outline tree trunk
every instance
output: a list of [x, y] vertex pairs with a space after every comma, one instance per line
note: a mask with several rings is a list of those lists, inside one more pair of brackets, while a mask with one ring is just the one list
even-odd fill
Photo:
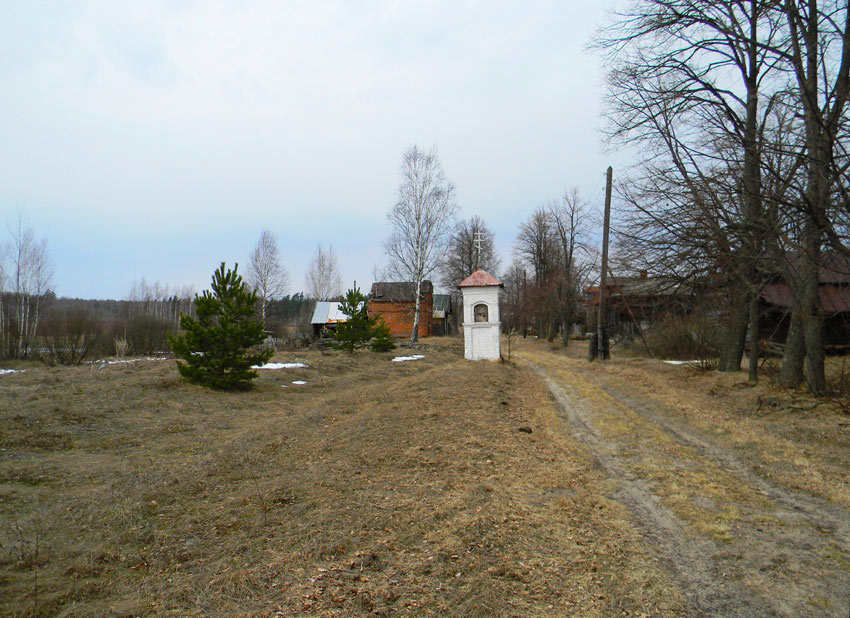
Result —
[[822, 395], [826, 393], [826, 386], [824, 366], [824, 352], [822, 330], [822, 319], [820, 310], [818, 265], [819, 261], [819, 247], [810, 231], [807, 246], [807, 250], [801, 255], [800, 264], [802, 279], [801, 293], [803, 338], [805, 343], [807, 361], [806, 366], [806, 381], [811, 392], [816, 395]]
[[733, 300], [725, 334], [719, 362], [718, 369], [723, 372], [740, 371], [747, 331], [749, 303], [744, 295]]
[[750, 302], [749, 315], [750, 343], [749, 365], [748, 380], [751, 385], [755, 385], [758, 381], [759, 345], [759, 306], [760, 294], [754, 294]]
[[779, 380], [781, 385], [788, 388], [797, 388], [802, 384], [805, 353], [805, 344], [803, 334], [802, 319], [797, 304], [795, 303], [786, 340]]
[[410, 340], [412, 344], [418, 342], [418, 331], [420, 320], [420, 305], [421, 279], [417, 279], [415, 294], [414, 317], [413, 328]]
[[564, 347], [568, 347], [569, 343], [569, 332], [572, 319], [571, 321], [568, 311], [562, 316], [561, 331], [561, 336]]

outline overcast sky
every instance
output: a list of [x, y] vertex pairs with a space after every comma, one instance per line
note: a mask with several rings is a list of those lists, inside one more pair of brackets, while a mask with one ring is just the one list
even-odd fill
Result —
[[413, 2], [243, 1], [32, 2], [0, 0], [0, 238], [21, 209], [38, 236], [45, 236], [55, 265], [55, 290], [61, 297], [124, 298], [136, 278], [205, 289], [219, 261], [244, 264], [264, 227], [275, 234], [295, 292], [303, 289], [306, 266], [318, 243], [332, 244], [340, 257], [344, 281], [369, 287], [373, 266], [384, 262], [382, 243], [387, 234], [386, 214], [395, 200], [402, 153], [413, 144], [437, 149], [447, 178], [455, 183], [462, 216], [480, 215], [493, 230], [504, 266], [510, 262], [517, 227], [535, 207], [575, 186], [594, 204], [601, 203], [606, 166], [617, 163], [604, 151], [599, 133], [602, 85], [599, 59], [584, 49], [593, 32], [606, 22], [612, 2], [566, 2], [562, 0]]

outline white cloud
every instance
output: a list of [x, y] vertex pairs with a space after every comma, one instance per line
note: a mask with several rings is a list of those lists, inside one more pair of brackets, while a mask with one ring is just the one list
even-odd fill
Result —
[[[12, 3], [0, 10], [0, 36], [7, 36], [9, 51], [0, 62], [0, 141], [0, 215], [23, 205], [39, 233], [46, 234], [57, 251], [59, 294], [118, 296], [139, 276], [183, 283], [167, 275], [187, 273], [186, 264], [204, 264], [188, 283], [204, 286], [220, 259], [245, 256], [262, 226], [275, 230], [296, 283], [303, 279], [299, 256], [308, 255], [317, 242], [333, 243], [346, 264], [345, 279], [365, 280], [380, 255], [385, 213], [394, 199], [400, 153], [413, 142], [438, 147], [448, 177], [457, 183], [462, 210], [495, 221], [500, 246], [509, 246], [517, 224], [532, 207], [574, 185], [594, 187], [607, 162], [599, 155], [594, 130], [598, 116], [598, 63], [581, 50], [601, 16], [599, 8], [545, 0], [520, 4], [509, 2], [157, 2], [117, 3], [105, 0], [77, 5]], [[128, 257], [115, 263], [94, 260], [91, 247], [120, 244]], [[102, 270], [102, 288], [86, 273]]]

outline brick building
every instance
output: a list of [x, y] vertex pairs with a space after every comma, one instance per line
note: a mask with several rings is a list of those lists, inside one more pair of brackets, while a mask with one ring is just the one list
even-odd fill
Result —
[[[380, 315], [389, 327], [393, 336], [400, 337], [409, 337], [413, 329], [415, 306], [415, 282], [378, 282], [373, 284], [368, 297], [368, 313], [370, 317]], [[424, 281], [421, 286], [420, 297], [420, 320], [418, 332], [420, 338], [432, 336], [433, 294], [433, 284], [429, 281]]]

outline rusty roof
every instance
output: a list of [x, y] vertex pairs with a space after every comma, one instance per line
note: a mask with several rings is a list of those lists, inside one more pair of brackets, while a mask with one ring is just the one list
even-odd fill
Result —
[[[377, 302], [414, 302], [416, 297], [416, 291], [415, 282], [377, 282], [372, 285], [369, 295], [369, 300]], [[420, 290], [420, 299], [424, 300], [433, 294], [433, 286], [432, 282], [428, 280], [423, 280]]]
[[492, 275], [482, 269], [478, 269], [456, 286], [459, 288], [466, 287], [478, 287], [495, 286], [504, 287], [502, 282]]
[[[842, 313], [850, 311], [850, 290], [827, 284], [819, 287], [819, 294], [822, 310], [828, 314]], [[762, 299], [771, 304], [785, 308], [793, 308], [793, 297], [789, 287], [785, 284], [768, 284], [761, 295]]]

